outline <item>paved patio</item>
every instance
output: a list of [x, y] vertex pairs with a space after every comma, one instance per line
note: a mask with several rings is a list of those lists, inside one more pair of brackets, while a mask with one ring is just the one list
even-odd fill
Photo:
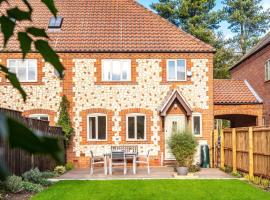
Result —
[[123, 169], [119, 168], [115, 168], [113, 172], [113, 175], [104, 175], [103, 170], [103, 168], [99, 168], [94, 170], [94, 175], [90, 175], [90, 170], [88, 169], [74, 169], [55, 179], [53, 180], [106, 180], [129, 179], [231, 179], [235, 178], [231, 176], [218, 169], [214, 168], [202, 169], [200, 171], [188, 176], [177, 176], [175, 172], [174, 171], [173, 167], [152, 167], [151, 169], [151, 173], [147, 175], [147, 169], [145, 168], [137, 168], [137, 174], [134, 175], [132, 172], [132, 168], [128, 168], [128, 170], [127, 175], [123, 175]]

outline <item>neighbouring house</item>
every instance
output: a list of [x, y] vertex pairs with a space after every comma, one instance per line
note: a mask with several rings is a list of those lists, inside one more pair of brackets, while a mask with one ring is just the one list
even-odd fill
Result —
[[25, 61], [22, 61], [19, 46], [14, 36], [6, 49], [2, 49], [0, 54], [1, 64], [5, 65], [12, 71], [16, 73], [28, 95], [25, 104], [18, 92], [10, 85], [2, 74], [0, 82], [0, 106], [6, 108], [22, 111], [25, 116], [48, 120], [53, 125], [57, 122], [59, 106], [62, 94], [66, 95], [71, 104], [70, 113], [74, 130], [74, 136], [67, 153], [67, 159], [79, 167], [89, 167], [89, 149], [93, 150], [95, 155], [110, 151], [111, 145], [123, 144], [138, 145], [139, 154], [144, 154], [149, 148], [154, 149], [151, 153], [152, 163], [158, 165], [162, 162], [173, 159], [166, 142], [174, 129], [182, 130], [188, 127], [201, 144], [210, 144], [210, 135], [213, 128], [213, 48], [178, 28], [156, 14], [148, 10], [133, 0], [81, 0], [75, 1], [67, 0], [55, 1], [59, 12], [56, 20], [39, 0], [30, 0], [34, 7], [33, 16], [33, 24], [46, 29], [50, 37], [50, 44], [58, 53], [66, 69], [63, 81], [58, 79], [53, 68], [47, 63], [35, 52], [30, 53]]
[[262, 98], [263, 102], [263, 116], [262, 125], [270, 126], [270, 31], [266, 36], [262, 38], [260, 42], [255, 46], [234, 65], [230, 70], [231, 75], [232, 79], [239, 80], [244, 80], [248, 81], [257, 92], [258, 95]]

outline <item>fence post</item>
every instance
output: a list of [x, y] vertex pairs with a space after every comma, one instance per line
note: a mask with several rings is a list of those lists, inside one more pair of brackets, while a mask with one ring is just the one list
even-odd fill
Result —
[[236, 173], [237, 171], [237, 165], [236, 161], [237, 163], [236, 156], [237, 154], [236, 149], [237, 145], [236, 147], [236, 130], [234, 127], [232, 130], [232, 149], [233, 163], [232, 161], [233, 168], [233, 172]]
[[223, 168], [224, 168], [224, 136], [223, 129], [220, 130], [221, 141], [221, 145], [220, 160], [220, 167]]
[[253, 128], [251, 127], [250, 126], [248, 130], [249, 138], [249, 146], [248, 151], [249, 149], [248, 153], [249, 151], [249, 176], [252, 177], [253, 177], [254, 173], [253, 157]]

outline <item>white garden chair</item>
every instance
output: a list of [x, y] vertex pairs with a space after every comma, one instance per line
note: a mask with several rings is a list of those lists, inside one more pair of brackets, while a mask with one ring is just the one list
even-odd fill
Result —
[[127, 160], [126, 162], [125, 152], [123, 151], [113, 151], [111, 152], [110, 163], [110, 175], [112, 175], [113, 166], [123, 166], [124, 170], [124, 175], [126, 175], [127, 171]]
[[90, 174], [93, 175], [94, 171], [94, 166], [97, 165], [103, 165], [104, 169], [104, 173], [106, 176], [107, 172], [106, 160], [104, 156], [95, 156], [94, 157], [93, 152], [94, 151], [90, 150], [91, 159], [90, 164]]
[[150, 173], [150, 153], [152, 150], [153, 149], [149, 149], [146, 154], [147, 155], [141, 156], [137, 156], [136, 161], [136, 165], [138, 164], [142, 164], [147, 165], [147, 171], [149, 175]]

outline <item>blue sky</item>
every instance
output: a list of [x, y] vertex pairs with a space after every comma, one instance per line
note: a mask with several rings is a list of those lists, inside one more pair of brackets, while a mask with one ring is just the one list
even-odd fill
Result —
[[[233, 35], [227, 27], [228, 27], [228, 24], [225, 22], [223, 22], [219, 25], [221, 25], [220, 30], [220, 32], [221, 30], [226, 38], [227, 36], [227, 38], [232, 36]], [[150, 4], [153, 3], [158, 2], [158, 0], [137, 0], [138, 2], [142, 4], [146, 7], [150, 9]], [[262, 0], [262, 4], [265, 9], [270, 8], [270, 0]], [[215, 9], [217, 10], [222, 8], [222, 0], [218, 0], [216, 1], [216, 5]]]

